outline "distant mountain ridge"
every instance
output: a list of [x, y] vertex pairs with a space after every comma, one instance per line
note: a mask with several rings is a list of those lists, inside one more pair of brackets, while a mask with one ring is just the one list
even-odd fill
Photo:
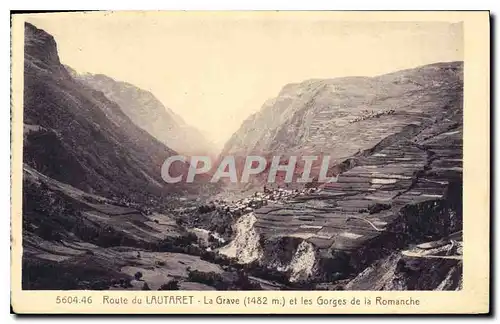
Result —
[[92, 88], [103, 92], [108, 99], [115, 102], [122, 108], [124, 113], [138, 126], [146, 131], [169, 147], [182, 154], [191, 155], [211, 155], [215, 154], [215, 150], [213, 146], [200, 131], [186, 123], [180, 116], [164, 105], [150, 92], [142, 89], [129, 83], [115, 80], [108, 76], [101, 74], [89, 74], [91, 73], [78, 74], [74, 71], [71, 71], [74, 78]]
[[317, 79], [284, 86], [276, 98], [267, 100], [259, 111], [245, 120], [225, 145], [221, 155], [231, 155], [272, 154], [276, 155], [303, 154], [328, 154], [339, 161], [371, 147], [388, 136], [412, 123], [417, 123], [434, 118], [437, 112], [445, 110], [456, 101], [456, 93], [461, 92], [463, 79], [463, 62], [447, 62], [427, 65], [374, 77], [346, 77], [331, 79]]

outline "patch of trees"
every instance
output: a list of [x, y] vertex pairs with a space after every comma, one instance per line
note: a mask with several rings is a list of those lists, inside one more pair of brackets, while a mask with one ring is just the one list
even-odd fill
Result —
[[130, 277], [124, 274], [118, 273], [96, 264], [89, 263], [84, 267], [79, 264], [68, 263], [64, 262], [60, 263], [52, 261], [37, 259], [30, 259], [24, 258], [22, 264], [22, 288], [28, 290], [80, 290], [84, 289], [99, 290], [105, 290], [112, 286], [118, 286], [124, 288], [128, 288], [132, 287]]
[[165, 284], [161, 285], [159, 289], [157, 290], [178, 290], [180, 289], [179, 284], [180, 283], [176, 280], [172, 280]]
[[371, 215], [372, 214], [378, 213], [384, 210], [387, 210], [391, 208], [391, 204], [380, 203], [376, 203], [371, 205], [368, 207], [368, 211]]
[[151, 247], [151, 250], [161, 252], [165, 252], [182, 253], [199, 256], [203, 250], [197, 245], [198, 237], [194, 233], [188, 232], [183, 235], [171, 237], [167, 237]]
[[236, 276], [231, 278], [226, 278], [219, 273], [211, 272], [204, 272], [196, 270], [192, 270], [188, 269], [188, 281], [201, 283], [215, 288], [218, 290], [261, 290], [262, 288], [258, 283], [254, 283], [249, 279], [247, 274], [242, 270], [237, 271]]
[[196, 270], [192, 270], [188, 269], [188, 281], [196, 282], [215, 287], [223, 284], [223, 279], [221, 275], [217, 273], [213, 272], [204, 272]]

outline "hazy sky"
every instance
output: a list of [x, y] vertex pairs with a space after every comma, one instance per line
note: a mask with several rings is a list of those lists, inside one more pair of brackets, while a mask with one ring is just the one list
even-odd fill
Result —
[[283, 85], [313, 78], [332, 78], [342, 76], [371, 76], [440, 61], [463, 60], [463, 43], [462, 24], [445, 22], [376, 22], [338, 21], [326, 15], [305, 15], [273, 13], [265, 14], [204, 13], [150, 14], [53, 14], [29, 18], [28, 21], [52, 34], [56, 40], [61, 61], [79, 72], [101, 73], [150, 91], [164, 104], [184, 118], [186, 122], [198, 128], [220, 148], [249, 115], [259, 110], [264, 101], [277, 95]]

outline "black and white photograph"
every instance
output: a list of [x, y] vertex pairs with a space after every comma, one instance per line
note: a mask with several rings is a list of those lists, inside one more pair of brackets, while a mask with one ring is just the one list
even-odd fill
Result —
[[[311, 291], [328, 293], [346, 291], [461, 291], [464, 287], [464, 253], [470, 241], [464, 240], [464, 91], [467, 65], [463, 19], [388, 20], [356, 19], [303, 13], [269, 12], [159, 12], [73, 12], [18, 14], [22, 24], [22, 113], [14, 117], [22, 124], [22, 173], [20, 183], [22, 231], [20, 280], [23, 291], [281, 291]], [[395, 295], [391, 300], [377, 299], [378, 306], [413, 305], [413, 297]], [[314, 305], [342, 306], [348, 298], [314, 297]], [[98, 301], [114, 303], [111, 296]], [[478, 213], [478, 222], [489, 221]]]

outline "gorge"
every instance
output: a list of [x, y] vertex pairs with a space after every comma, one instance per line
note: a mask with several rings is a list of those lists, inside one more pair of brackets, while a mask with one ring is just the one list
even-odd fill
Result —
[[[104, 75], [80, 74], [60, 62], [55, 38], [28, 22], [25, 26], [23, 188], [23, 289], [172, 290], [459, 290], [462, 284], [463, 62], [441, 62], [373, 77], [349, 77], [309, 80], [284, 86], [276, 98], [266, 101], [259, 111], [246, 119], [225, 145], [218, 158], [235, 157], [235, 171], [248, 156], [261, 156], [267, 166], [249, 181], [242, 184], [212, 183], [210, 170], [200, 181], [170, 183], [162, 178], [162, 165], [170, 158], [178, 156], [216, 155], [208, 140], [147, 91]], [[331, 156], [326, 168], [320, 164], [311, 166], [312, 181], [299, 182], [304, 166], [297, 167], [290, 181], [266, 181], [273, 172], [272, 156], [281, 156], [274, 166], [293, 157]], [[185, 159], [177, 161], [170, 175], [182, 177], [204, 175]], [[321, 181], [322, 174], [336, 181]]]

